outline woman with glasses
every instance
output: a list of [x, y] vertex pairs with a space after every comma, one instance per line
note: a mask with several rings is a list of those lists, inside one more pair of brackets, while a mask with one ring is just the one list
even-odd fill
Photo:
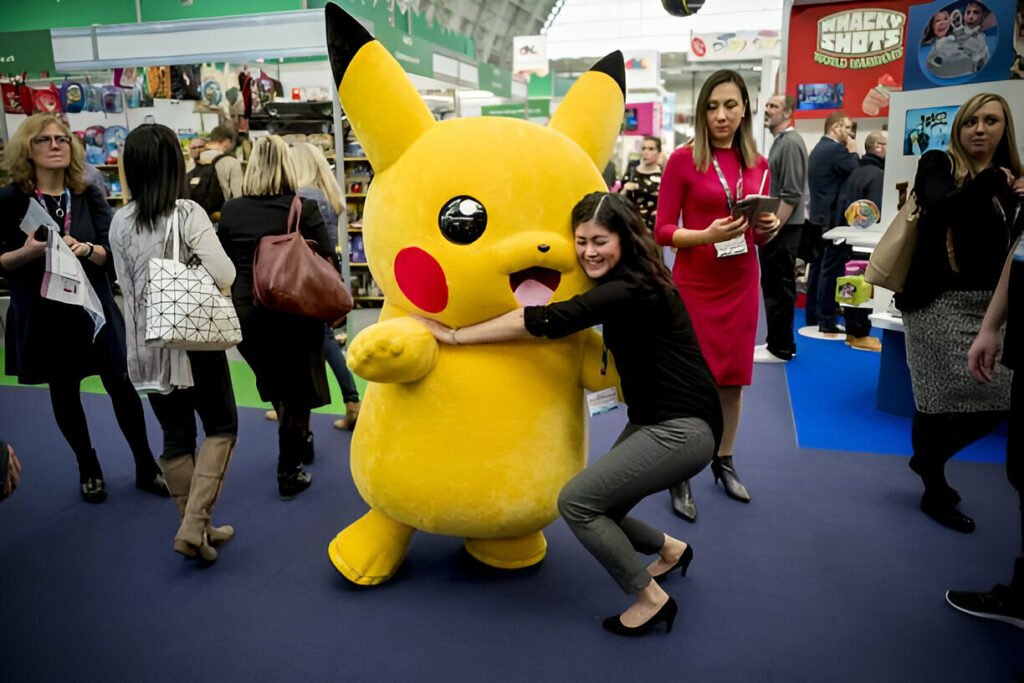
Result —
[[620, 193], [624, 195], [633, 203], [644, 222], [652, 233], [655, 226], [659, 189], [661, 180], [662, 168], [660, 164], [661, 148], [661, 139], [651, 136], [646, 136], [643, 140], [641, 151], [641, 158], [638, 165], [631, 167], [623, 181]]
[[[5, 163], [14, 181], [0, 190], [0, 270], [10, 283], [11, 299], [6, 331], [6, 373], [16, 376], [21, 384], [47, 384], [56, 422], [78, 460], [81, 495], [86, 502], [99, 503], [107, 498], [103, 473], [92, 443], [80, 396], [81, 379], [98, 374], [112, 402], [117, 422], [129, 445], [135, 461], [137, 489], [168, 497], [166, 485], [149, 447], [142, 405], [127, 374], [124, 321], [114, 299], [109, 277], [112, 266], [109, 256], [108, 231], [113, 213], [100, 192], [85, 182], [83, 147], [57, 115], [39, 114], [28, 117], [18, 128], [8, 145]], [[88, 280], [77, 285], [93, 290], [106, 320], [97, 332], [90, 314], [83, 306], [54, 301], [41, 296], [46, 260], [46, 228], [25, 233], [20, 226], [33, 202], [47, 212], [59, 230], [59, 235], [81, 265]]]

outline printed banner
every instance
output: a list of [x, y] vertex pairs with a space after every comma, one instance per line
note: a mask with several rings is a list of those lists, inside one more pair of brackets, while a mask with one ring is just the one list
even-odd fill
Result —
[[797, 100], [796, 118], [826, 118], [832, 111], [841, 110], [853, 117], [885, 117], [888, 112], [890, 91], [902, 89], [908, 0], [879, 0], [875, 2], [843, 2], [793, 7], [789, 33], [786, 91]]
[[746, 31], [715, 33], [691, 33], [691, 39], [689, 60], [694, 61], [732, 61], [740, 59], [759, 59], [763, 57], [780, 57], [781, 41], [780, 32], [772, 30]]
[[546, 76], [549, 71], [549, 67], [547, 43], [547, 36], [541, 35], [534, 36], [513, 36], [513, 71], [516, 76], [524, 74], [536, 74], [540, 76]]
[[949, 106], [931, 107], [907, 110], [905, 120], [903, 146], [903, 155], [921, 156], [924, 152], [935, 149], [945, 150], [950, 142], [952, 122], [960, 106]]
[[1011, 79], [1011, 69], [1018, 66], [1014, 55], [1015, 23], [1019, 3], [1015, 0], [937, 0], [912, 6], [909, 13], [904, 84], [905, 89], [910, 90]]

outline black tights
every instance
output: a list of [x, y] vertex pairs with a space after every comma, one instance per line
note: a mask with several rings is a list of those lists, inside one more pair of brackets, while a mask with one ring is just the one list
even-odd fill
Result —
[[1002, 421], [1007, 419], [1007, 413], [1002, 411], [991, 411], [968, 413], [939, 413], [929, 414], [918, 411], [914, 415], [912, 427], [912, 444], [915, 471], [919, 473], [925, 485], [926, 492], [940, 493], [944, 489], [949, 489], [944, 473], [945, 464], [962, 449], [989, 433]]
[[283, 403], [275, 403], [275, 408], [278, 414], [279, 424], [279, 452], [278, 473], [285, 473], [293, 472], [301, 465], [302, 449], [307, 437], [311, 411], [309, 407], [290, 406]]
[[[138, 477], [155, 477], [159, 471], [150, 450], [141, 401], [126, 373], [111, 373], [105, 372], [100, 375], [104, 388], [110, 397], [118, 424], [132, 451]], [[60, 430], [76, 456], [81, 476], [101, 475], [101, 468], [91, 442], [87, 421], [81, 400], [79, 379], [60, 379], [49, 382], [49, 391], [53, 412]]]

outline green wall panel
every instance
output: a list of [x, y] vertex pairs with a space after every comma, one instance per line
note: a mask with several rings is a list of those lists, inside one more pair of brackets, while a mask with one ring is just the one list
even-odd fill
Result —
[[14, 31], [59, 28], [68, 28], [89, 26], [95, 23], [105, 24], [131, 23], [136, 21], [136, 10], [134, 0], [26, 0], [1, 2], [3, 31]]
[[[192, 6], [182, 6], [179, 0], [140, 0], [142, 21], [166, 21], [240, 15], [269, 12], [290, 11], [303, 9], [301, 0], [194, 0]], [[134, 12], [131, 21], [135, 21]]]

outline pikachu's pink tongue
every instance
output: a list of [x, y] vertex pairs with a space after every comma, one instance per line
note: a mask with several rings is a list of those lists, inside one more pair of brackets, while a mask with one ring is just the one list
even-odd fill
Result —
[[521, 307], [545, 305], [550, 301], [553, 295], [554, 291], [536, 280], [528, 279], [522, 282], [514, 291], [514, 296]]

